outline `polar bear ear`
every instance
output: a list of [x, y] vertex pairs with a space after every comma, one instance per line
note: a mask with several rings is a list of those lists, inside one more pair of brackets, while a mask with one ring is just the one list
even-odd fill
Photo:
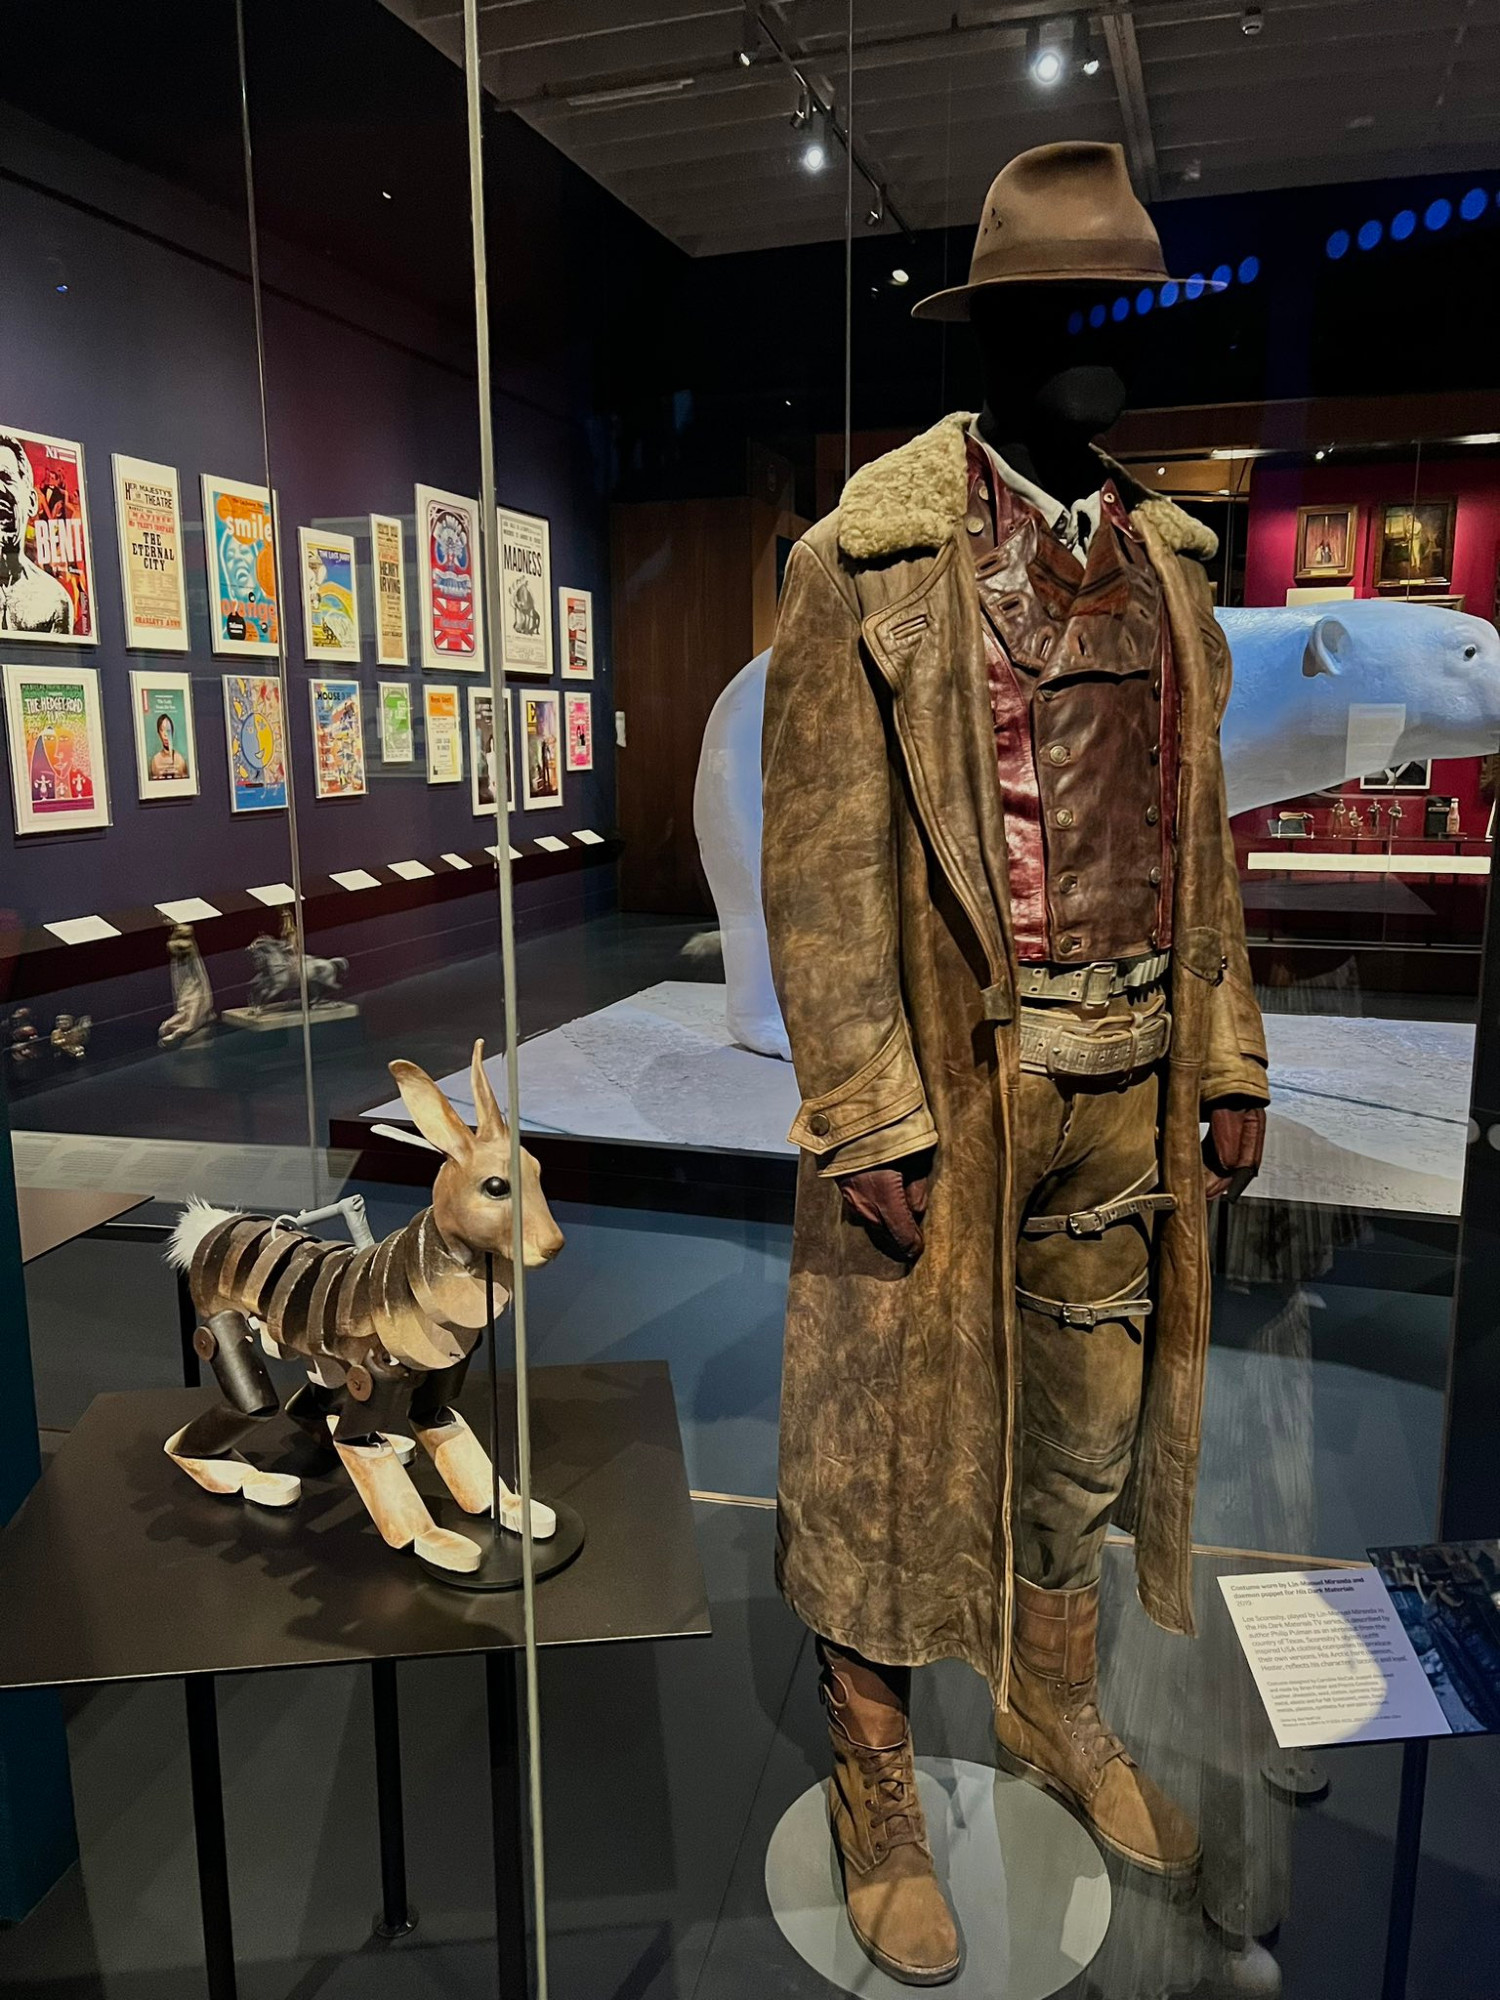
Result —
[[1320, 674], [1337, 677], [1342, 671], [1340, 660], [1350, 646], [1348, 629], [1336, 618], [1326, 617], [1318, 620], [1309, 634], [1302, 662], [1302, 675], [1310, 678]]

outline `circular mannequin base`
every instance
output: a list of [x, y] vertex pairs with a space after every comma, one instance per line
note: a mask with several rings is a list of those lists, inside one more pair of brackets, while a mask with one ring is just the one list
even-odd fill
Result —
[[[473, 1572], [456, 1572], [416, 1557], [424, 1571], [433, 1579], [457, 1589], [480, 1592], [519, 1589], [522, 1584], [522, 1537], [502, 1527], [496, 1536], [490, 1517], [468, 1515], [451, 1502], [441, 1502], [430, 1509], [437, 1525], [461, 1534], [481, 1547], [480, 1566]], [[585, 1540], [583, 1519], [568, 1505], [549, 1501], [557, 1517], [556, 1533], [544, 1540], [533, 1541], [534, 1579], [539, 1582], [574, 1560]]]
[[419, 1912], [409, 1904], [404, 1921], [393, 1925], [387, 1922], [382, 1911], [377, 1912], [372, 1921], [372, 1934], [384, 1942], [391, 1942], [411, 1934], [417, 1927], [419, 1920]]
[[[959, 2000], [1045, 2000], [1077, 1978], [1101, 1946], [1111, 1918], [1111, 1892], [1103, 1857], [1086, 1831], [1061, 1804], [1028, 1783], [968, 1761], [920, 1758], [917, 1778], [936, 1867], [955, 1909], [964, 1955], [958, 1975], [941, 1990]], [[781, 1932], [806, 1963], [837, 1988], [876, 2000], [901, 2000], [913, 1990], [877, 1968], [865, 1955], [849, 1926], [829, 1823], [826, 1784], [808, 1789], [787, 1809], [771, 1837], [764, 1866], [767, 1895]]]
[[1266, 1782], [1278, 1795], [1298, 1803], [1314, 1803], [1326, 1797], [1331, 1787], [1331, 1779], [1326, 1768], [1313, 1757], [1305, 1753], [1278, 1750], [1262, 1764], [1261, 1771]]

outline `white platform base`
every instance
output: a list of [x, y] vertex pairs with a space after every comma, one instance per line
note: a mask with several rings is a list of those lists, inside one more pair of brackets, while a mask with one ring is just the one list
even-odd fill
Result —
[[[252, 1009], [247, 1007], [226, 1009], [221, 1017], [226, 1025], [255, 1032], [264, 1032], [301, 1027], [301, 1009], [293, 1006], [285, 1008]], [[357, 1004], [349, 1002], [319, 1002], [308, 1009], [310, 1024], [315, 1027], [324, 1023], [358, 1018], [360, 1010]]]
[[[1045, 2000], [1075, 1980], [1098, 1953], [1111, 1919], [1111, 1889], [1101, 1854], [1085, 1830], [1061, 1805], [1028, 1783], [968, 1761], [920, 1758], [917, 1778], [937, 1868], [950, 1893], [964, 1947], [964, 1962], [956, 1978], [940, 1991], [956, 2000]], [[829, 1827], [826, 1787], [820, 1784], [801, 1794], [779, 1821], [766, 1851], [765, 1880], [770, 1907], [783, 1934], [805, 1962], [836, 1988], [874, 2000], [907, 2000], [913, 1989], [893, 1980], [866, 1957], [849, 1928]]]

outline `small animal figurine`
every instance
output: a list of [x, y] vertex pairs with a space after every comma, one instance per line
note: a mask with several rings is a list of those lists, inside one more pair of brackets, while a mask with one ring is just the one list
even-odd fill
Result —
[[[413, 1433], [459, 1506], [474, 1516], [490, 1512], [494, 1480], [488, 1454], [455, 1407], [472, 1350], [487, 1319], [485, 1256], [494, 1259], [496, 1312], [508, 1302], [513, 1283], [509, 1130], [483, 1067], [483, 1041], [474, 1045], [471, 1075], [478, 1131], [466, 1127], [432, 1078], [410, 1061], [389, 1064], [407, 1109], [424, 1138], [443, 1154], [430, 1207], [378, 1244], [361, 1249], [314, 1236], [284, 1219], [250, 1216], [192, 1202], [176, 1225], [168, 1261], [185, 1272], [198, 1319], [194, 1347], [211, 1365], [224, 1398], [166, 1441], [165, 1453], [205, 1490], [279, 1508], [296, 1503], [301, 1483], [292, 1475], [262, 1470], [241, 1456], [238, 1447], [281, 1403], [261, 1353], [302, 1360], [309, 1380], [290, 1397], [285, 1412], [324, 1447], [331, 1442], [382, 1536], [392, 1548], [414, 1547], [429, 1563], [461, 1573], [477, 1569], [482, 1551], [469, 1537], [436, 1526], [387, 1435]], [[543, 1196], [536, 1159], [522, 1151], [524, 1264], [535, 1268], [555, 1258], [565, 1242]], [[520, 1497], [501, 1482], [502, 1527], [521, 1533]], [[532, 1536], [543, 1540], [556, 1531], [553, 1510], [532, 1502]]]
[[91, 1031], [91, 1015], [76, 1016], [61, 1011], [56, 1017], [50, 1037], [52, 1048], [62, 1055], [79, 1062], [85, 1058]]
[[167, 942], [174, 1010], [158, 1027], [158, 1047], [175, 1047], [208, 1026], [217, 1018], [212, 990], [191, 924], [177, 924], [170, 932]]
[[[293, 1010], [301, 1006], [301, 991], [295, 930], [276, 938], [261, 934], [247, 947], [254, 969], [246, 1004], [254, 1013], [276, 1008]], [[309, 1007], [335, 999], [342, 978], [347, 969], [347, 959], [303, 956]]]

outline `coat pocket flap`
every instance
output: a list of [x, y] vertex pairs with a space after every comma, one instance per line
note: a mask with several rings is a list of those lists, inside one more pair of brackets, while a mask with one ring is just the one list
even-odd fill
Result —
[[1221, 930], [1211, 927], [1194, 927], [1182, 932], [1174, 944], [1173, 961], [1195, 976], [1214, 985], [1221, 984], [1227, 965]]
[[911, 1046], [908, 1028], [903, 1016], [872, 1059], [844, 1082], [817, 1097], [805, 1098], [787, 1137], [793, 1143], [819, 1156], [841, 1144], [903, 1118], [925, 1102], [925, 1094]]

